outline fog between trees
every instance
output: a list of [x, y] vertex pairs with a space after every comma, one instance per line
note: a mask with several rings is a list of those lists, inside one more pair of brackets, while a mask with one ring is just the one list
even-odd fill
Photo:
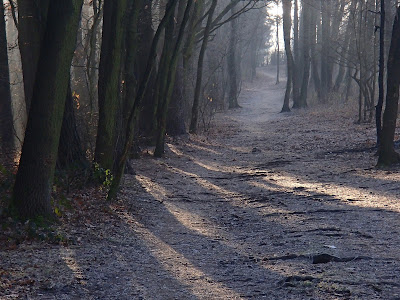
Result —
[[[14, 182], [3, 190], [9, 195], [11, 207], [21, 218], [54, 217], [51, 196], [54, 183], [69, 187], [72, 183], [84, 186], [96, 179], [107, 185], [110, 201], [116, 197], [124, 172], [133, 169], [128, 160], [139, 155], [141, 145], [153, 145], [155, 157], [163, 157], [166, 136], [207, 132], [212, 126], [215, 112], [228, 109], [241, 109], [238, 101], [242, 80], [252, 81], [256, 75], [256, 68], [272, 64], [286, 68], [286, 93], [282, 103], [282, 112], [306, 108], [317, 103], [341, 105], [351, 102], [358, 106], [357, 123], [376, 121], [380, 164], [398, 163], [399, 157], [394, 150], [394, 138], [397, 114], [400, 48], [397, 0], [283, 0], [277, 2], [283, 9], [283, 16], [272, 16], [269, 7], [277, 1], [203, 0], [129, 0], [113, 1], [109, 0], [3, 1], [3, 17], [0, 23], [0, 78], [1, 147], [3, 176]], [[280, 37], [279, 30], [283, 32], [284, 47], [275, 47], [274, 36]], [[382, 106], [386, 108], [382, 118]], [[12, 172], [18, 170], [14, 179]]]

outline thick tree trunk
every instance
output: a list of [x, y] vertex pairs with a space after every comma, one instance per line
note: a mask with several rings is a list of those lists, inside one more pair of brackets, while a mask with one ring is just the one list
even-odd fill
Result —
[[113, 169], [115, 145], [116, 141], [116, 120], [120, 97], [120, 86], [121, 88], [120, 78], [122, 58], [123, 27], [123, 23], [125, 12], [127, 5], [127, 0], [121, 0], [117, 1], [111, 0], [105, 0], [104, 5], [103, 31], [100, 62], [99, 69], [99, 81], [98, 85], [99, 91], [98, 95], [99, 107], [99, 114], [98, 129], [96, 141], [95, 160], [102, 168], [111, 170]]
[[385, 0], [380, 0], [380, 30], [379, 53], [379, 69], [378, 86], [379, 92], [378, 101], [376, 107], [376, 113], [375, 118], [376, 116], [377, 141], [377, 145], [379, 145], [381, 136], [382, 126], [382, 113], [384, 97], [384, 87], [385, 57], [385, 14]]
[[20, 218], [33, 218], [39, 216], [52, 217], [51, 198], [52, 185], [65, 103], [67, 92], [70, 68], [76, 41], [76, 37], [83, 0], [61, 0], [49, 2], [49, 13], [38, 63], [38, 68], [33, 91], [31, 108], [29, 114], [26, 132], [19, 166], [14, 187], [13, 201]]
[[59, 144], [58, 148], [57, 167], [59, 169], [65, 170], [78, 169], [83, 169], [88, 167], [88, 163], [81, 142], [77, 128], [75, 115], [74, 108], [74, 99], [72, 93], [70, 80], [68, 85], [63, 118], [62, 124]]
[[4, 15], [4, 0], [0, 2], [1, 7], [0, 8], [0, 146], [3, 154], [8, 153], [12, 151], [14, 147], [13, 139], [14, 135], [13, 118], [11, 102], [10, 82], [9, 71], [8, 57], [7, 50], [7, 46], [6, 25]]
[[18, 39], [22, 65], [24, 84], [24, 89], [27, 115], [29, 112], [35, 79], [40, 52], [46, 21], [50, 0], [39, 0], [35, 1], [29, 0], [18, 0]]
[[291, 49], [291, 41], [290, 37], [291, 27], [292, 22], [291, 19], [291, 0], [282, 0], [283, 16], [283, 25], [284, 37], [285, 49], [287, 60], [287, 80], [286, 89], [285, 93], [283, 106], [281, 112], [289, 112], [290, 110], [289, 104], [290, 96], [292, 88], [293, 68], [293, 57]]
[[381, 135], [381, 141], [379, 149], [378, 165], [391, 165], [400, 161], [400, 156], [394, 149], [394, 137], [395, 133], [398, 109], [399, 90], [400, 80], [400, 7], [398, 7], [396, 16], [394, 22], [390, 47], [387, 66], [387, 90], [385, 110], [383, 116], [383, 123]]
[[217, 3], [217, 0], [213, 0], [213, 1], [209, 10], [208, 15], [207, 23], [205, 28], [204, 33], [203, 39], [199, 55], [197, 67], [197, 76], [193, 102], [191, 120], [189, 132], [194, 134], [197, 133], [198, 119], [198, 113], [201, 96], [200, 94], [202, 87], [203, 63], [209, 37], [210, 30], [211, 28], [212, 20]]

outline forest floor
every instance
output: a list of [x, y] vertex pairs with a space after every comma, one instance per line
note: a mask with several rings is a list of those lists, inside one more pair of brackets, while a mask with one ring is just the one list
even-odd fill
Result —
[[155, 160], [145, 150], [141, 159], [132, 161], [136, 175], [127, 175], [119, 201], [110, 204], [103, 200], [94, 200], [96, 191], [66, 196], [73, 209], [63, 211], [58, 233], [67, 238], [61, 243], [27, 241], [0, 247], [0, 299], [287, 299], [400, 299], [400, 169], [377, 169], [374, 145], [375, 133], [373, 124], [355, 124], [356, 112], [347, 105], [319, 106], [279, 115], [285, 84], [276, 85], [272, 75], [260, 69], [255, 82], [244, 84], [239, 101], [242, 108], [217, 114], [210, 134], [186, 136], [168, 141], [165, 158]]

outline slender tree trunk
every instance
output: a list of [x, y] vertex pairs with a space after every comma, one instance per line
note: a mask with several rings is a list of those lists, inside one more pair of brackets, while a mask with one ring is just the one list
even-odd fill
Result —
[[294, 4], [293, 27], [293, 56], [295, 64], [298, 65], [300, 58], [299, 36], [299, 8], [298, 1], [300, 0], [294, 0]]
[[310, 34], [312, 23], [311, 24], [312, 18], [312, 9], [308, 3], [303, 0], [302, 2], [303, 12], [303, 17], [302, 28], [303, 33], [302, 40], [303, 62], [303, 72], [301, 90], [300, 99], [299, 103], [301, 108], [307, 107], [307, 100], [308, 88], [310, 73], [310, 65], [311, 61], [310, 54]]
[[286, 89], [285, 93], [283, 106], [281, 112], [290, 112], [289, 104], [290, 96], [292, 88], [293, 68], [293, 58], [291, 48], [291, 40], [290, 36], [292, 20], [291, 19], [291, 0], [282, 0], [283, 16], [283, 25], [284, 37], [285, 49], [287, 60], [287, 80]]
[[280, 70], [280, 56], [279, 33], [279, 26], [280, 24], [278, 16], [276, 19], [276, 44], [277, 50], [276, 55], [277, 73], [276, 80], [276, 84], [279, 84]]
[[385, 14], [386, 16], [385, 9], [385, 0], [380, 0], [380, 28], [379, 33], [380, 31], [379, 52], [379, 68], [378, 87], [379, 91], [378, 102], [376, 106], [376, 117], [377, 141], [377, 145], [381, 144], [380, 143], [382, 127], [382, 114], [384, 95], [384, 87], [385, 57]]
[[143, 78], [139, 86], [133, 106], [129, 114], [129, 116], [125, 134], [125, 144], [121, 155], [118, 161], [117, 169], [109, 191], [107, 199], [112, 201], [116, 197], [125, 168], [126, 162], [128, 158], [130, 150], [132, 146], [134, 135], [134, 131], [135, 119], [140, 105], [144, 98], [148, 83], [151, 77], [152, 71], [156, 63], [156, 55], [158, 43], [165, 27], [171, 16], [174, 12], [176, 4], [179, 0], [169, 0], [167, 4], [165, 14], [159, 25], [152, 41], [147, 62], [146, 69], [143, 75]]
[[314, 89], [317, 94], [318, 99], [320, 99], [321, 93], [321, 86], [319, 72], [318, 56], [316, 48], [317, 44], [317, 25], [320, 21], [319, 11], [317, 8], [317, 1], [314, 1], [315, 5], [315, 6], [311, 7], [312, 11], [312, 17], [310, 35], [310, 47], [311, 59], [312, 77], [314, 88]]
[[156, 146], [154, 154], [155, 157], [161, 157], [164, 153], [165, 142], [166, 124], [169, 105], [170, 103], [174, 85], [178, 60], [182, 46], [185, 29], [188, 22], [192, 5], [194, 0], [187, 0], [186, 8], [183, 19], [180, 25], [179, 31], [172, 54], [171, 59], [168, 65], [167, 82], [164, 98], [163, 96], [157, 120], [159, 120], [157, 134]]
[[383, 116], [383, 124], [381, 134], [381, 141], [379, 149], [378, 165], [391, 165], [400, 161], [400, 156], [394, 149], [394, 139], [398, 110], [399, 89], [400, 81], [400, 7], [398, 7], [393, 27], [391, 42], [388, 59], [387, 68], [387, 90], [385, 110]]
[[322, 41], [321, 62], [321, 90], [322, 102], [327, 102], [327, 96], [330, 91], [330, 72], [329, 68], [330, 64], [329, 65], [330, 55], [330, 27], [331, 21], [330, 23], [329, 8], [329, 0], [321, 0], [322, 18], [322, 38], [321, 43]]
[[[228, 56], [227, 58], [228, 68], [229, 87], [228, 94], [228, 105], [229, 109], [238, 108], [240, 107], [238, 103], [238, 89], [237, 66], [237, 42], [238, 26], [237, 19], [230, 20], [231, 26], [231, 31], [229, 43]], [[232, 16], [235, 11], [233, 7], [231, 10]]]
[[293, 104], [293, 108], [297, 108], [301, 107], [299, 102], [300, 100], [300, 83], [299, 79], [300, 79], [299, 75], [300, 69], [300, 58], [299, 35], [299, 13], [298, 0], [294, 0], [294, 14], [293, 21], [294, 27], [293, 31], [294, 35], [293, 40], [293, 53], [292, 58], [293, 56], [292, 70], [293, 68], [292, 77], [292, 88]]
[[9, 69], [7, 47], [6, 22], [4, 16], [4, 0], [0, 2], [1, 7], [0, 8], [0, 131], [0, 145], [3, 154], [7, 153], [12, 151], [14, 147], [13, 139], [14, 135], [13, 118], [11, 102], [10, 82]]
[[127, 0], [104, 0], [104, 7], [103, 31], [100, 62], [99, 69], [98, 97], [99, 105], [99, 114], [98, 129], [96, 141], [95, 160], [102, 168], [106, 169], [113, 170], [114, 156], [116, 137], [116, 120], [120, 95], [120, 77], [122, 58], [123, 28], [123, 21], [127, 4]]
[[191, 120], [189, 132], [193, 134], [197, 133], [198, 119], [198, 112], [201, 95], [200, 94], [202, 87], [203, 63], [208, 41], [213, 17], [215, 9], [217, 4], [217, 0], [213, 0], [210, 8], [208, 12], [208, 17], [205, 29], [202, 43], [199, 55], [197, 67], [197, 76], [193, 102]]
[[[346, 27], [345, 36], [344, 42], [341, 48], [340, 55], [340, 63], [337, 77], [336, 78], [333, 90], [336, 92], [338, 92], [343, 81], [346, 70], [345, 66], [347, 62], [350, 43], [350, 39], [352, 35], [352, 26], [351, 15], [349, 14]], [[354, 11], [357, 1], [353, 0], [352, 0], [350, 6], [349, 10], [350, 12]]]
[[[142, 7], [139, 15], [138, 32], [138, 52], [136, 56], [136, 61], [135, 65], [137, 86], [142, 82], [144, 74], [146, 71], [146, 66], [154, 35], [154, 31], [152, 27], [152, 19], [151, 8], [152, 0], [145, 0]], [[141, 111], [138, 116], [139, 120], [138, 123], [140, 134], [147, 136], [150, 136], [153, 128], [151, 120], [153, 116], [154, 100], [154, 89], [156, 77], [156, 72], [153, 70], [150, 75], [148, 87], [141, 105]]]
[[33, 91], [31, 108], [29, 114], [26, 132], [19, 166], [14, 187], [13, 201], [20, 218], [33, 218], [39, 216], [52, 217], [51, 198], [52, 184], [57, 155], [65, 101], [66, 97], [71, 63], [76, 42], [76, 37], [83, 0], [60, 0], [50, 2], [44, 35], [38, 63], [38, 68]]

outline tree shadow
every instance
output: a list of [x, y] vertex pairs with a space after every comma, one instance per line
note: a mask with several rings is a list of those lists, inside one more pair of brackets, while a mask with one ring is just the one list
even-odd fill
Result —
[[[139, 173], [137, 177], [146, 177], [147, 182], [140, 181], [147, 192], [152, 190], [163, 191], [154, 197], [164, 206], [162, 215], [166, 213], [171, 215], [168, 222], [162, 223], [164, 227], [153, 233], [165, 242], [169, 243], [168, 224], [174, 224], [172, 228], [189, 229], [202, 235], [197, 236], [199, 246], [211, 239], [219, 241], [217, 249], [227, 257], [237, 257], [237, 253], [247, 253], [240, 258], [242, 268], [246, 258], [255, 258], [265, 268], [276, 271], [270, 264], [270, 257], [296, 254], [295, 258], [303, 257], [298, 261], [275, 263], [282, 267], [281, 273], [275, 272], [265, 274], [276, 283], [283, 274], [298, 273], [301, 269], [316, 275], [323, 270], [310, 267], [310, 260], [304, 260], [304, 257], [323, 252], [343, 257], [368, 256], [368, 260], [361, 262], [357, 260], [347, 265], [361, 272], [369, 272], [358, 284], [373, 293], [373, 282], [383, 283], [385, 274], [396, 272], [399, 266], [396, 248], [400, 243], [398, 229], [400, 224], [397, 211], [378, 207], [364, 207], [351, 199], [344, 199], [336, 193], [319, 192], [315, 182], [309, 178], [286, 176], [272, 168], [268, 169], [264, 166], [250, 173], [245, 169], [237, 168], [235, 173], [221, 165], [219, 170], [212, 163], [202, 160], [199, 164], [195, 157], [190, 157], [180, 154], [182, 159], [168, 161], [150, 160], [145, 163], [147, 169], [160, 170], [160, 174], [170, 173], [170, 175], [148, 176], [146, 172]], [[231, 289], [241, 293], [248, 290], [258, 289], [250, 284], [242, 287], [235, 284], [233, 280], [218, 276], [218, 268], [214, 267], [208, 276], [218, 281], [228, 280]], [[187, 259], [200, 268], [203, 255], [193, 255], [190, 249], [182, 248], [179, 243], [175, 247], [178, 252], [182, 252]], [[331, 273], [326, 281], [340, 283], [341, 279], [333, 273], [342, 274], [341, 267], [332, 265], [328, 267]], [[204, 223], [202, 227], [219, 229], [212, 234], [196, 229], [192, 222]], [[190, 245], [198, 253], [210, 253], [209, 248], [204, 249]], [[395, 282], [387, 282], [383, 293], [391, 291], [386, 288]], [[259, 276], [259, 270], [256, 266], [253, 276]], [[268, 287], [275, 292], [281, 290], [275, 286]], [[154, 227], [158, 220], [154, 220], [150, 225]], [[389, 237], [382, 240], [382, 233]], [[378, 268], [374, 275], [371, 268]], [[186, 222], [181, 218], [187, 214]], [[206, 202], [208, 208], [202, 208]], [[252, 227], [246, 227], [250, 222]], [[225, 249], [227, 243], [229, 248]], [[237, 266], [235, 262], [230, 263]]]

